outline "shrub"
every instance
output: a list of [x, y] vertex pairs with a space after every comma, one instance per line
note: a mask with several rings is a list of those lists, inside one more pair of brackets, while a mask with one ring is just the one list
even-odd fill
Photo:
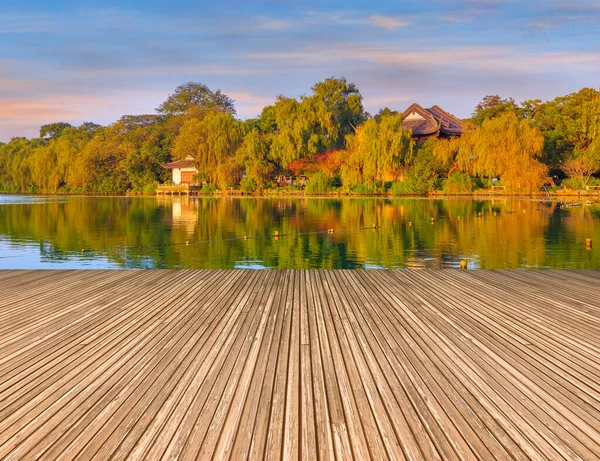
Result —
[[370, 183], [366, 183], [360, 184], [354, 187], [353, 192], [357, 194], [364, 195], [368, 195], [379, 194], [384, 192], [383, 188], [374, 183], [368, 182]]
[[[582, 181], [578, 178], [566, 178], [560, 183], [564, 188], [574, 190], [586, 190], [583, 188]], [[594, 177], [590, 177], [586, 185], [593, 186], [600, 186], [600, 179]]]
[[433, 151], [437, 141], [428, 140], [417, 149], [413, 165], [406, 173], [406, 177], [404, 181], [398, 182], [394, 182], [391, 186], [390, 190], [393, 195], [422, 195], [426, 194], [430, 191], [435, 190], [439, 187], [439, 172], [445, 169]]
[[439, 181], [437, 174], [433, 169], [424, 167], [419, 163], [408, 172], [405, 180], [392, 183], [390, 190], [393, 195], [424, 195], [433, 190], [437, 189]]
[[458, 173], [453, 173], [448, 179], [444, 181], [443, 186], [443, 192], [446, 194], [467, 194], [472, 192], [474, 187], [473, 181], [471, 177], [467, 175]]
[[342, 186], [342, 182], [340, 177], [338, 176], [334, 176], [334, 177], [330, 179], [330, 183], [331, 187], [336, 188], [338, 188]]
[[409, 178], [408, 180], [402, 181], [393, 182], [390, 188], [391, 195], [405, 195], [426, 194], [429, 190], [427, 182], [423, 181], [417, 181], [413, 178]]
[[246, 177], [241, 180], [239, 185], [240, 189], [243, 193], [247, 193], [247, 194], [255, 192], [257, 188], [257, 184], [256, 183], [252, 178]]
[[331, 181], [329, 177], [326, 173], [322, 172], [317, 172], [312, 175], [306, 184], [305, 191], [308, 194], [323, 194], [329, 192], [331, 189]]
[[157, 188], [158, 182], [154, 181], [149, 183], [144, 186], [142, 191], [145, 193], [150, 193], [155, 192]]
[[207, 183], [203, 185], [200, 191], [201, 194], [209, 195], [213, 195], [216, 191], [216, 186]]
[[36, 194], [40, 193], [40, 189], [38, 185], [34, 184], [31, 184], [27, 189], [27, 193], [32, 194]]

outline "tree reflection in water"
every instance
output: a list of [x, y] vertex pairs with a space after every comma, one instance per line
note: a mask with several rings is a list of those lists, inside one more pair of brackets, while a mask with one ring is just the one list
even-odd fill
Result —
[[[458, 267], [461, 259], [469, 260], [469, 268], [503, 269], [526, 268], [589, 268], [600, 269], [600, 205], [579, 204], [571, 207], [562, 207], [553, 202], [518, 200], [332, 198], [271, 198], [95, 197], [19, 198], [0, 196], [0, 240], [14, 252], [38, 256], [40, 269], [50, 262], [98, 260], [107, 267], [128, 268], [362, 268], [433, 268]], [[585, 247], [585, 237], [599, 243], [589, 251]], [[0, 267], [8, 267], [6, 262], [0, 260]], [[18, 262], [12, 261], [10, 267], [18, 267]]]

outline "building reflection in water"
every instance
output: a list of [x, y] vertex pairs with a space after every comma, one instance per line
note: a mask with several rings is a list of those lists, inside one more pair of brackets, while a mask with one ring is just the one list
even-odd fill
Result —
[[186, 196], [176, 196], [172, 197], [166, 196], [157, 196], [159, 206], [171, 207], [172, 213], [172, 224], [174, 229], [183, 229], [190, 237], [194, 234], [198, 220], [198, 201], [193, 198]]

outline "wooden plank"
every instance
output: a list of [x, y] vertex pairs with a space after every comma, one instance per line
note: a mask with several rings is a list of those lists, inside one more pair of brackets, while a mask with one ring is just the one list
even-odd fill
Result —
[[[547, 442], [551, 448], [556, 450], [564, 456], [570, 457], [574, 456], [574, 452], [569, 443], [564, 442], [568, 438], [570, 443], [579, 444], [561, 425], [567, 422], [559, 416], [555, 409], [547, 405], [545, 401], [537, 394], [529, 389], [526, 376], [500, 373], [497, 369], [506, 366], [507, 362], [500, 360], [493, 366], [487, 358], [491, 352], [484, 347], [480, 350], [472, 345], [474, 339], [461, 328], [454, 329], [445, 314], [438, 311], [435, 316], [428, 313], [426, 309], [423, 312], [424, 320], [429, 324], [444, 332], [443, 341], [450, 347], [459, 349], [466, 362], [485, 375], [497, 395], [501, 396], [505, 403], [545, 430], [538, 430], [535, 435], [539, 436]], [[425, 308], [434, 307], [427, 300], [423, 300]], [[515, 395], [526, 395], [526, 399], [515, 398]], [[586, 451], [582, 444], [579, 449]], [[475, 346], [481, 346], [478, 342]]]
[[[165, 401], [179, 383], [191, 364], [195, 362], [196, 353], [221, 317], [222, 310], [219, 306], [226, 305], [229, 298], [243, 282], [241, 277], [222, 278], [222, 287], [217, 283], [211, 284], [204, 290], [196, 290], [192, 285], [189, 290], [184, 292], [183, 304], [189, 313], [173, 323], [162, 321], [177, 333], [170, 342], [164, 345], [146, 371], [142, 370], [127, 381], [111, 387], [109, 392], [102, 397], [86, 415], [86, 421], [80, 420], [72, 429], [78, 436], [73, 438], [64, 453], [70, 456], [74, 456], [107, 458], [115, 449], [119, 455], [127, 454], [146, 430], [158, 411], [170, 409]], [[213, 291], [213, 302], [209, 304], [201, 301], [203, 292], [211, 293], [212, 289], [222, 293], [218, 295]], [[53, 450], [59, 450], [55, 443]], [[148, 436], [153, 433], [148, 429]]]
[[106, 459], [416, 459], [598, 459], [600, 440], [600, 271], [216, 271], [0, 271], [0, 459], [71, 459], [76, 457]]

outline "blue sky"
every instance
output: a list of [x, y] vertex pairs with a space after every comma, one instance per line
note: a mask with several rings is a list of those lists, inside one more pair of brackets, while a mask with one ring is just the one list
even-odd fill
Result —
[[151, 113], [181, 83], [197, 80], [234, 98], [240, 118], [256, 117], [262, 107], [273, 102], [277, 95], [296, 96], [307, 93], [315, 82], [331, 76], [344, 76], [360, 88], [367, 110], [374, 114], [384, 105], [400, 111], [414, 101], [426, 106], [437, 104], [460, 117], [469, 116], [477, 102], [490, 93], [521, 100], [537, 98], [545, 100], [577, 90], [585, 86], [600, 87], [600, 0], [489, 0], [379, 1], [235, 1], [92, 1], [1, 0], [0, 5], [0, 142], [15, 136], [36, 136], [40, 125], [54, 121], [110, 123], [127, 114]]

